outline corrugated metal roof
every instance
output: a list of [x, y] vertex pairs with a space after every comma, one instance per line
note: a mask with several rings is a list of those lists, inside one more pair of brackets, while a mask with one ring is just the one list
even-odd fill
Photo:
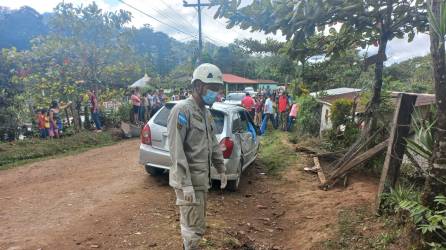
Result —
[[225, 83], [232, 84], [255, 84], [259, 83], [257, 81], [245, 78], [236, 75], [230, 74], [225, 74], [227, 73], [223, 74], [223, 80]]
[[349, 94], [347, 93], [361, 92], [362, 90], [360, 89], [344, 87], [339, 88], [331, 89], [315, 92], [310, 93], [310, 95], [314, 97], [318, 96], [323, 93], [326, 95], [331, 96]]
[[401, 93], [409, 94], [418, 96], [417, 97], [417, 99], [415, 105], [417, 107], [435, 104], [436, 99], [434, 94], [415, 93], [393, 91], [391, 94], [392, 97], [396, 97]]

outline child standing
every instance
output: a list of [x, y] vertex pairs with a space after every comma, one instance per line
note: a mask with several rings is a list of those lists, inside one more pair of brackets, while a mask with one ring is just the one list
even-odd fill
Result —
[[46, 125], [48, 118], [46, 115], [46, 111], [45, 109], [41, 109], [39, 112], [38, 117], [38, 127], [41, 140], [42, 139], [46, 139], [48, 135], [48, 131], [46, 127]]

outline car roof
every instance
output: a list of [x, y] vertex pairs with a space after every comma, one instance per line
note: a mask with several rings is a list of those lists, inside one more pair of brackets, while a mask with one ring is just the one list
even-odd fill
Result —
[[214, 109], [220, 111], [226, 112], [231, 111], [239, 111], [244, 110], [244, 108], [237, 105], [225, 103], [219, 102], [217, 102], [213, 104], [212, 109]]
[[228, 93], [228, 97], [230, 95], [246, 95], [246, 93], [244, 92], [231, 92], [233, 93]]
[[[221, 111], [225, 113], [238, 111], [245, 110], [243, 107], [237, 105], [225, 103], [219, 102], [215, 102], [212, 107], [212, 109], [219, 111]], [[171, 104], [175, 105], [181, 101], [179, 100], [177, 101], [170, 101], [165, 104]]]

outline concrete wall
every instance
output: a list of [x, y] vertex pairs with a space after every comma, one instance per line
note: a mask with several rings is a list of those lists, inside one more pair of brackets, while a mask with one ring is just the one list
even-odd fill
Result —
[[320, 136], [322, 133], [322, 131], [333, 128], [332, 127], [332, 125], [330, 117], [331, 117], [331, 106], [325, 103], [322, 103], [321, 117], [320, 130]]

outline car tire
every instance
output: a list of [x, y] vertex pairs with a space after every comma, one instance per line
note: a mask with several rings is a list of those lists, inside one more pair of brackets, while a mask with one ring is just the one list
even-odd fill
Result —
[[236, 192], [238, 190], [241, 178], [242, 172], [242, 167], [243, 165], [241, 161], [240, 163], [240, 167], [238, 169], [238, 176], [236, 180], [228, 180], [226, 189], [229, 191], [234, 192]]
[[153, 176], [158, 176], [163, 174], [165, 170], [163, 169], [158, 168], [146, 165], [145, 164], [145, 169], [147, 173]]

